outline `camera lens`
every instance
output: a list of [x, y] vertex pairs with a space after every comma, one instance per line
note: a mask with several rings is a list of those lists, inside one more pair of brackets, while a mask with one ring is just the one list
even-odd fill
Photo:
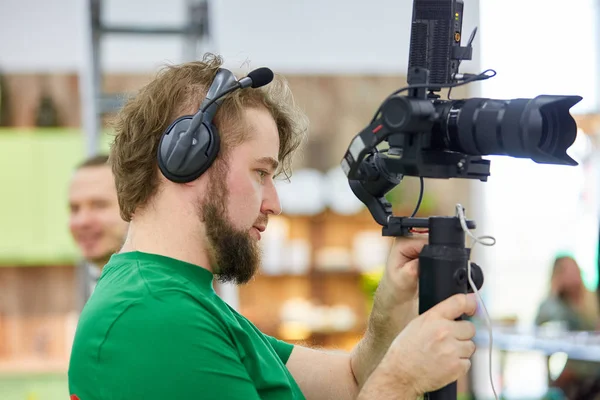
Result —
[[501, 100], [482, 98], [475, 98], [464, 100], [436, 101], [435, 106], [439, 116], [434, 128], [432, 144], [435, 149], [459, 152], [471, 155], [505, 155], [517, 158], [529, 158], [538, 163], [576, 165], [575, 161], [565, 152], [574, 142], [578, 128], [568, 109], [581, 100], [581, 96], [559, 96], [543, 95], [532, 99], [523, 99]]

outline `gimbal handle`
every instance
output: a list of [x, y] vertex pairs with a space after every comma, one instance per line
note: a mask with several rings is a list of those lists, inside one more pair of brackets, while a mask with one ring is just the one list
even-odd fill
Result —
[[[419, 257], [419, 314], [422, 314], [439, 303], [456, 294], [473, 292], [468, 280], [468, 264], [471, 250], [465, 247], [465, 233], [461, 225], [459, 217], [436, 217], [425, 218], [407, 218], [391, 217], [388, 226], [383, 228], [383, 236], [406, 236], [416, 228], [427, 228], [429, 233], [429, 242], [422, 250]], [[431, 400], [457, 400], [457, 386], [455, 382], [433, 392], [427, 393], [425, 398]], [[483, 286], [483, 274], [481, 268], [477, 265], [471, 262], [471, 277], [478, 290]], [[470, 229], [475, 228], [475, 223], [468, 220], [466, 226]]]

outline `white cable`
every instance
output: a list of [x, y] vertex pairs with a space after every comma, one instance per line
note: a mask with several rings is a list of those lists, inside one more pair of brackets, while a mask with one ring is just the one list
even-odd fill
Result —
[[[489, 373], [490, 383], [496, 400], [499, 400], [494, 386], [492, 370], [492, 361], [493, 339], [491, 319], [480, 294], [472, 279], [471, 272], [471, 261], [468, 259], [467, 270], [467, 276], [470, 285], [477, 297], [484, 311], [486, 323], [488, 328], [489, 336]], [[464, 213], [464, 209], [461, 204], [456, 204], [456, 211], [460, 221], [461, 226], [466, 235], [473, 239], [472, 250], [477, 243], [487, 246], [494, 246], [497, 240], [491, 236], [485, 236], [475, 237], [467, 227], [466, 220]]]

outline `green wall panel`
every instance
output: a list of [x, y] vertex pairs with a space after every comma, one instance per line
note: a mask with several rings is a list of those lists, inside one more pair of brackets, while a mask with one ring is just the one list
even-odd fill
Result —
[[[81, 131], [74, 129], [0, 129], [0, 265], [38, 265], [69, 264], [77, 260], [78, 254], [68, 230], [68, 208], [67, 197], [69, 180], [75, 166], [86, 157], [85, 138]], [[100, 145], [101, 152], [108, 151], [110, 136], [104, 133]]]

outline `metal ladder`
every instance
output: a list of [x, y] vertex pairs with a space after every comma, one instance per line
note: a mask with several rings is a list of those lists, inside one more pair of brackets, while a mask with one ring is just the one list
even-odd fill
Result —
[[183, 61], [191, 61], [197, 58], [199, 45], [209, 37], [209, 0], [185, 0], [188, 11], [186, 24], [178, 27], [160, 26], [123, 26], [106, 24], [102, 20], [102, 0], [87, 0], [84, 9], [85, 28], [84, 35], [85, 47], [84, 62], [79, 72], [79, 79], [82, 114], [82, 124], [86, 139], [86, 154], [91, 157], [99, 152], [99, 142], [102, 129], [102, 116], [119, 110], [124, 105], [124, 99], [122, 95], [111, 95], [102, 93], [103, 81], [103, 73], [101, 69], [101, 61], [102, 53], [100, 49], [103, 37], [107, 35], [170, 36], [180, 36], [184, 41]]

